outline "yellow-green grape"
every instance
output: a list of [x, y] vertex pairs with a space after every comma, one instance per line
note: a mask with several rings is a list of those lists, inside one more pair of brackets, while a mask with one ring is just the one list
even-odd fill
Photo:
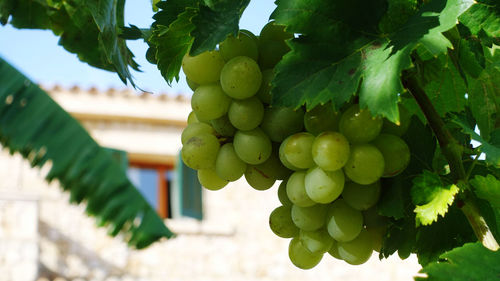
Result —
[[247, 169], [244, 175], [246, 180], [250, 186], [257, 190], [266, 190], [272, 187], [275, 182], [275, 179], [266, 174], [262, 171], [256, 166], [252, 165], [247, 165]]
[[357, 237], [363, 228], [363, 217], [360, 211], [356, 210], [351, 207], [342, 199], [338, 199], [330, 205], [327, 216], [327, 229], [329, 233], [335, 240], [339, 242], [343, 242], [350, 241]]
[[310, 251], [314, 253], [324, 253], [330, 250], [334, 240], [329, 234], [325, 228], [321, 228], [314, 231], [306, 231], [301, 229], [299, 237], [303, 245]]
[[192, 123], [187, 126], [183, 131], [181, 135], [181, 141], [183, 145], [188, 141], [191, 137], [207, 133], [207, 134], [211, 134], [215, 135], [215, 131], [210, 125], [203, 123]]
[[383, 123], [382, 118], [378, 117], [373, 117], [368, 109], [360, 109], [358, 104], [352, 106], [345, 110], [340, 119], [339, 124], [339, 129], [342, 134], [348, 139], [350, 143], [366, 143], [371, 141], [376, 138], [379, 134], [382, 128]]
[[377, 182], [367, 185], [361, 185], [354, 182], [350, 182], [345, 184], [344, 189], [342, 193], [342, 197], [346, 203], [355, 209], [360, 210], [366, 210], [375, 205], [379, 199], [380, 195], [381, 186], [380, 181], [375, 181]]
[[299, 229], [293, 222], [291, 216], [291, 206], [280, 206], [272, 211], [269, 218], [269, 224], [271, 229], [273, 233], [280, 237], [285, 238], [291, 238], [299, 235]]
[[373, 250], [377, 252], [380, 252], [383, 243], [383, 239], [386, 232], [386, 227], [384, 226], [380, 226], [382, 227], [374, 227], [366, 228], [367, 231], [371, 237], [372, 242]]
[[233, 142], [234, 148], [239, 158], [245, 162], [249, 164], [256, 165], [264, 162], [270, 157], [272, 150], [272, 143], [264, 132], [260, 128], [256, 128], [249, 131], [237, 131], [234, 137]]
[[303, 269], [310, 269], [316, 266], [321, 260], [323, 256], [323, 253], [313, 253], [308, 250], [302, 243], [298, 237], [291, 239], [289, 246], [288, 254], [291, 261], [296, 267]]
[[380, 134], [372, 143], [379, 149], [383, 156], [385, 164], [383, 173], [382, 177], [392, 177], [397, 175], [404, 171], [408, 165], [410, 161], [410, 151], [408, 146], [404, 140], [397, 136], [388, 134]]
[[230, 121], [232, 125], [236, 128], [240, 130], [251, 130], [257, 127], [261, 122], [263, 118], [264, 114], [264, 107], [261, 101], [256, 97], [252, 97], [242, 100], [233, 100], [229, 108], [228, 115]]
[[215, 170], [218, 176], [223, 179], [229, 181], [234, 181], [238, 179], [245, 173], [247, 166], [236, 154], [232, 143], [225, 143], [219, 150], [215, 164]]
[[220, 146], [218, 139], [214, 135], [205, 133], [203, 134], [191, 137], [183, 146], [181, 151], [181, 155], [184, 162], [187, 166], [193, 169], [199, 170], [200, 169], [213, 169], [215, 166], [215, 162]]
[[321, 204], [316, 204], [309, 207], [300, 207], [296, 205], [292, 205], [291, 216], [293, 221], [295, 225], [299, 228], [303, 230], [310, 231], [318, 230], [325, 225], [326, 216], [327, 212], [327, 205]]
[[265, 110], [264, 117], [262, 121], [261, 127], [271, 140], [275, 142], [281, 142], [287, 137], [295, 133], [302, 131], [303, 127], [303, 120], [304, 112], [301, 108], [294, 110], [288, 107], [271, 107], [266, 109]]
[[186, 80], [187, 84], [192, 91], [195, 91], [196, 89], [199, 85], [188, 78], [186, 76]]
[[283, 154], [282, 158], [286, 158], [286, 162], [291, 164], [294, 167], [301, 169], [307, 169], [315, 166], [312, 156], [311, 150], [313, 143], [315, 139], [313, 135], [309, 133], [305, 132], [299, 132], [301, 133], [296, 133], [288, 137], [281, 145], [280, 150]]
[[225, 63], [224, 59], [222, 57], [218, 51], [207, 51], [203, 53], [196, 56], [185, 55], [182, 61], [182, 68], [187, 78], [191, 81], [195, 83], [200, 85], [207, 84], [219, 81], [220, 77], [221, 71]]
[[195, 113], [193, 112], [195, 111], [191, 111], [188, 116], [187, 122], [189, 126], [189, 124], [200, 122], [199, 121], [197, 118]]
[[338, 252], [338, 243], [337, 241], [333, 239], [333, 241], [331, 247], [328, 252], [331, 256], [335, 258], [335, 259], [342, 260]]
[[268, 159], [264, 162], [260, 164], [255, 165], [260, 171], [267, 175], [271, 178], [278, 180], [282, 180], [289, 177], [292, 172], [292, 171], [288, 169], [281, 163], [277, 152], [275, 152], [273, 147], [273, 150], [270, 155]]
[[316, 204], [307, 194], [305, 187], [305, 177], [306, 173], [299, 171], [293, 173], [289, 178], [287, 182], [286, 188], [286, 192], [288, 197], [293, 204], [301, 207], [305, 207], [312, 206]]
[[291, 164], [287, 159], [287, 157], [285, 157], [284, 149], [287, 144], [288, 138], [284, 140], [279, 147], [279, 159], [283, 166], [290, 170], [297, 171], [301, 170], [301, 169]]
[[239, 56], [245, 56], [250, 58], [257, 62], [258, 58], [258, 46], [256, 41], [246, 32], [239, 32], [237, 37], [234, 37], [231, 33], [225, 40], [219, 44], [219, 51], [226, 62], [233, 58]]
[[215, 171], [211, 169], [199, 169], [197, 173], [200, 184], [207, 189], [212, 190], [218, 190], [226, 186], [226, 185], [230, 182], [219, 177]]
[[221, 136], [229, 137], [234, 136], [237, 130], [231, 123], [227, 115], [223, 115], [223, 116], [216, 119], [210, 120], [210, 124], [212, 127], [216, 132], [218, 134]]
[[316, 137], [312, 145], [312, 156], [315, 163], [324, 170], [330, 171], [334, 171], [342, 168], [347, 162], [349, 158], [350, 154], [350, 148], [348, 140], [341, 134], [337, 132], [323, 132]]
[[370, 234], [367, 230], [363, 229], [355, 239], [350, 241], [338, 243], [338, 251], [339, 255], [343, 260], [352, 265], [359, 265], [364, 263], [369, 260], [373, 252], [373, 243], [372, 238]]
[[304, 126], [306, 130], [314, 135], [318, 135], [319, 134], [326, 131], [338, 131], [338, 125], [340, 117], [339, 113], [334, 111], [333, 106], [330, 101], [329, 103], [323, 105], [319, 105], [315, 107], [311, 110], [306, 112], [304, 116]]
[[256, 96], [262, 103], [266, 104], [270, 104], [271, 102], [272, 97], [270, 92], [271, 88], [271, 82], [274, 78], [274, 74], [272, 69], [262, 70], [262, 82], [260, 87], [256, 95]]
[[320, 203], [326, 204], [332, 202], [339, 197], [343, 190], [344, 186], [344, 175], [342, 170], [332, 171], [325, 171], [318, 167], [307, 170], [305, 178], [305, 187], [307, 195], [315, 202]]
[[374, 206], [370, 208], [369, 209], [362, 212], [363, 216], [363, 220], [366, 227], [369, 228], [380, 227], [384, 226], [384, 228], [387, 224], [387, 217], [382, 216], [378, 214], [376, 206]]
[[288, 197], [286, 189], [286, 187], [288, 179], [284, 179], [280, 184], [278, 188], [278, 198], [280, 202], [283, 206], [292, 206], [292, 203]]
[[191, 105], [194, 112], [195, 112], [198, 119], [209, 120], [215, 119], [221, 117], [227, 113], [232, 100], [224, 93], [221, 87], [217, 84], [209, 84], [200, 86], [196, 89], [192, 97], [191, 101]]
[[368, 144], [351, 145], [351, 154], [344, 168], [345, 175], [355, 182], [359, 184], [367, 185], [376, 182], [383, 175], [384, 169], [384, 158], [381, 152], [374, 145]]
[[406, 108], [399, 104], [398, 106], [399, 112], [399, 125], [389, 121], [388, 120], [384, 118], [383, 120], [382, 133], [390, 134], [394, 135], [401, 136], [406, 133], [408, 129], [411, 122], [411, 114]]
[[262, 79], [262, 75], [259, 67], [255, 61], [249, 57], [239, 56], [232, 59], [225, 64], [221, 72], [220, 81], [222, 88], [226, 94], [235, 99], [245, 99], [253, 96], [256, 94], [260, 87]]

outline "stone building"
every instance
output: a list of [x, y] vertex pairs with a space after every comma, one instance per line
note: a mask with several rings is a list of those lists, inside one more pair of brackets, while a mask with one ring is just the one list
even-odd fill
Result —
[[128, 248], [121, 237], [112, 238], [106, 235], [106, 229], [96, 227], [96, 221], [85, 214], [84, 207], [69, 204], [69, 195], [61, 191], [56, 181], [48, 185], [43, 179], [44, 171], [31, 168], [19, 155], [10, 155], [5, 151], [0, 154], [0, 261], [0, 281], [57, 280], [137, 280], [202, 281], [229, 280], [233, 281], [300, 280], [378, 280], [413, 280], [419, 269], [415, 256], [401, 262], [397, 255], [380, 262], [376, 254], [363, 266], [351, 266], [327, 256], [314, 269], [306, 271], [295, 268], [287, 258], [288, 240], [275, 236], [268, 227], [268, 215], [279, 203], [277, 196], [277, 185], [266, 191], [255, 191], [241, 179], [219, 191], [202, 190], [201, 208], [190, 215], [181, 208], [182, 197], [175, 173], [180, 146], [180, 135], [190, 111], [190, 101], [182, 96], [154, 95], [112, 90], [100, 92], [95, 89], [83, 90], [76, 87], [67, 90], [55, 87], [47, 90], [52, 97], [79, 121], [101, 145], [126, 152], [129, 165], [129, 176], [141, 189], [145, 196], [164, 218], [167, 226], [178, 235], [175, 239], [159, 241], [143, 251]]

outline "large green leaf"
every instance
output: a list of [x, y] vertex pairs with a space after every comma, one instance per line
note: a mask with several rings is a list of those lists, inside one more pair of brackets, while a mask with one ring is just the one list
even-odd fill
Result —
[[471, 30], [473, 34], [479, 34], [481, 30], [487, 33], [489, 36], [497, 38], [500, 37], [500, 2], [496, 0], [477, 0], [475, 4], [459, 17], [460, 22], [467, 26]]
[[123, 235], [130, 245], [139, 248], [143, 248], [163, 237], [169, 238], [173, 235], [156, 213], [127, 178], [125, 171], [108, 150], [103, 149], [94, 141], [80, 124], [59, 106], [43, 91], [7, 63], [0, 58], [0, 100], [4, 101], [0, 105], [0, 143], [13, 153], [18, 152], [31, 162], [32, 166], [42, 167], [50, 162], [51, 167], [47, 177], [48, 182], [56, 178], [63, 188], [70, 193], [72, 202], [87, 204], [87, 212], [98, 219], [103, 224], [109, 226], [112, 235], [116, 235], [122, 230], [130, 235]]
[[475, 176], [470, 182], [473, 187], [475, 192], [478, 197], [487, 201], [492, 205], [492, 207], [496, 208], [500, 210], [500, 181], [490, 174], [485, 177], [483, 176]]

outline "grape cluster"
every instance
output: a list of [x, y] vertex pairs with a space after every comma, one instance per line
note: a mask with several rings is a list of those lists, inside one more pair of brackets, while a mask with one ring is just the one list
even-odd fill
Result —
[[282, 181], [278, 190], [278, 197], [282, 204], [271, 213], [269, 220], [271, 230], [278, 236], [291, 239], [289, 247], [289, 256], [293, 264], [302, 269], [309, 269], [318, 264], [325, 253], [351, 264], [361, 264], [368, 260], [374, 250], [380, 249], [385, 228], [385, 219], [377, 214], [375, 207], [381, 192], [380, 177], [393, 177], [402, 172], [410, 161], [410, 152], [408, 146], [400, 137], [408, 129], [410, 115], [400, 106], [401, 123], [397, 125], [371, 114], [369, 110], [363, 109], [354, 101], [344, 106], [340, 111], [336, 111], [331, 103], [319, 105], [307, 112], [302, 108], [295, 109], [284, 107], [271, 106], [270, 83], [273, 77], [273, 67], [288, 50], [285, 40], [293, 37], [281, 27], [271, 22], [265, 26], [258, 37], [245, 30], [241, 30], [236, 37], [230, 36], [219, 45], [219, 49], [194, 56], [184, 56], [183, 68], [190, 86], [194, 91], [191, 103], [193, 110], [188, 118], [188, 125], [182, 134], [182, 158], [186, 165], [197, 170], [200, 183], [207, 189], [217, 190], [244, 176], [249, 185], [258, 190], [267, 190], [278, 180]]

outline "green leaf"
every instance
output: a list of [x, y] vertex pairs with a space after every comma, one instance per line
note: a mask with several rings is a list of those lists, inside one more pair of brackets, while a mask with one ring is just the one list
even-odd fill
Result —
[[492, 175], [487, 175], [486, 177], [482, 176], [475, 176], [474, 179], [470, 180], [471, 185], [474, 187], [474, 191], [477, 196], [478, 197], [487, 201], [491, 203], [492, 207], [500, 209], [500, 181]]
[[438, 220], [439, 215], [444, 217], [447, 211], [449, 206], [453, 203], [455, 196], [460, 189], [454, 184], [446, 186], [441, 182], [439, 175], [425, 170], [424, 173], [413, 180], [412, 195], [413, 202], [415, 203], [416, 207], [414, 211], [416, 214], [416, 222], [417, 226], [422, 225], [429, 225]]
[[217, 44], [225, 40], [228, 34], [232, 34], [236, 36], [238, 31], [238, 26], [239, 20], [243, 11], [249, 3], [249, 0], [219, 0], [214, 2], [212, 8], [201, 4], [199, 12], [192, 20], [195, 27], [191, 34], [194, 38], [194, 41], [190, 52], [193, 56], [199, 54], [205, 51], [214, 50]]
[[497, 102], [497, 97], [500, 96], [500, 73], [490, 66], [476, 79], [472, 79], [469, 86], [468, 99], [470, 108], [482, 136], [484, 136], [488, 140], [491, 133], [495, 129], [496, 118], [500, 109], [500, 105]]
[[421, 272], [427, 274], [427, 277], [418, 277], [414, 280], [421, 281], [469, 281], [473, 280], [490, 281], [498, 280], [500, 277], [500, 251], [493, 252], [483, 247], [481, 243], [470, 243], [458, 248], [454, 249], [441, 255], [441, 261], [429, 264], [422, 269]]
[[46, 179], [50, 181], [56, 178], [63, 189], [69, 192], [71, 201], [77, 203], [85, 202], [87, 206], [86, 211], [104, 225], [109, 225], [112, 234], [116, 235], [120, 230], [128, 234], [123, 236], [131, 246], [142, 248], [163, 237], [172, 237], [173, 235], [156, 213], [129, 181], [120, 163], [115, 160], [111, 152], [99, 146], [89, 135], [81, 125], [58, 105], [43, 91], [3, 60], [0, 60], [0, 100], [4, 101], [0, 106], [0, 143], [13, 153], [18, 152], [34, 166], [42, 167], [50, 161], [51, 167]]
[[460, 22], [469, 28], [473, 34], [478, 35], [482, 29], [486, 33], [491, 37], [500, 37], [500, 3], [495, 0], [479, 0], [459, 17]]

